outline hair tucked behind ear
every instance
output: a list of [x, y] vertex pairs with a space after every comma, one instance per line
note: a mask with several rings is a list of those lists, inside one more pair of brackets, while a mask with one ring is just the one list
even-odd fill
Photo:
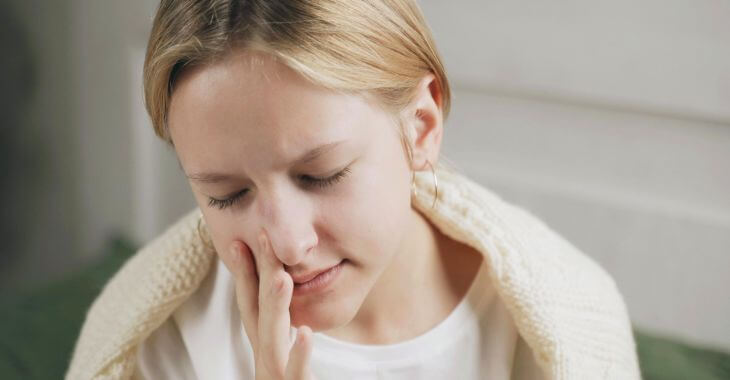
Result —
[[395, 114], [411, 101], [419, 81], [429, 73], [434, 73], [442, 94], [442, 110], [444, 118], [448, 115], [450, 104], [450, 91], [444, 68], [427, 25], [415, 0], [162, 0], [155, 17], [144, 63], [144, 81], [145, 103], [157, 135], [172, 144], [167, 124], [167, 115], [175, 79], [186, 66], [205, 64], [224, 57], [234, 49], [253, 49], [269, 53], [314, 83], [333, 89], [373, 95], [385, 109]]

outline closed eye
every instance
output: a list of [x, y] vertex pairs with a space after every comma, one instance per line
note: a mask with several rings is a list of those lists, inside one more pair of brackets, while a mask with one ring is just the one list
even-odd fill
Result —
[[249, 189], [244, 189], [227, 198], [221, 200], [210, 197], [208, 204], [209, 207], [216, 207], [222, 210], [235, 204]]
[[[339, 182], [350, 173], [350, 168], [346, 166], [346, 168], [331, 176], [322, 178], [305, 175], [300, 176], [299, 179], [303, 184], [303, 186], [310, 188], [315, 187], [322, 189], [332, 186]], [[209, 196], [208, 207], [215, 207], [222, 210], [236, 204], [250, 189], [244, 189], [225, 199], [216, 199]]]
[[342, 180], [350, 171], [349, 167], [348, 167], [335, 174], [331, 176], [323, 178], [314, 177], [305, 175], [300, 177], [301, 181], [303, 181], [306, 186], [317, 186], [321, 188], [325, 188], [329, 186], [333, 185]]

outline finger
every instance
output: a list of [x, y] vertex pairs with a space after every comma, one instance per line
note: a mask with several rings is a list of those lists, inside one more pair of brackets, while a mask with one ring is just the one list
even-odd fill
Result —
[[266, 309], [265, 313], [260, 313], [268, 317], [267, 320], [278, 323], [283, 326], [283, 319], [287, 321], [286, 328], [286, 333], [289, 334], [289, 312], [288, 312], [293, 290], [293, 281], [290, 275], [284, 271], [283, 265], [276, 257], [266, 233], [263, 230], [259, 237], [260, 249], [260, 258], [262, 271], [261, 284], [269, 283], [269, 287], [263, 286], [259, 286], [259, 310]]
[[289, 310], [293, 289], [293, 282], [291, 278], [284, 270], [280, 269], [272, 274], [269, 283], [263, 283], [259, 288], [259, 348], [263, 361], [270, 372], [283, 375], [288, 359], [288, 352], [291, 344], [290, 339], [290, 317]]
[[231, 245], [230, 252], [231, 263], [233, 268], [232, 273], [235, 280], [235, 287], [236, 299], [239, 311], [246, 333], [251, 341], [253, 347], [257, 348], [258, 320], [259, 309], [258, 304], [258, 294], [259, 282], [256, 274], [255, 265], [252, 254], [246, 245], [240, 242], [235, 242]]
[[258, 248], [256, 254], [256, 263], [258, 268], [259, 280], [259, 297], [258, 295], [259, 310], [263, 309], [264, 301], [270, 298], [270, 293], [275, 281], [274, 274], [278, 271], [283, 271], [283, 264], [277, 260], [265, 231], [262, 230], [258, 237]]
[[306, 326], [302, 326], [298, 329], [296, 339], [289, 354], [289, 358], [286, 369], [285, 380], [311, 380], [311, 374], [309, 365], [310, 361], [313, 343], [312, 342], [312, 332], [310, 328]]
[[263, 277], [268, 276], [275, 271], [279, 269], [283, 269], [283, 263], [279, 261], [274, 252], [270, 241], [265, 231], [262, 230], [257, 238], [258, 244], [257, 261], [259, 273]]
[[259, 340], [262, 353], [262, 360], [272, 373], [280, 373], [283, 377], [290, 345], [290, 320], [289, 309], [293, 288], [293, 282], [290, 276], [284, 271], [283, 264], [279, 261], [274, 252], [270, 241], [264, 230], [258, 236], [259, 248], [256, 258], [259, 265], [260, 282], [258, 299], [259, 307]]

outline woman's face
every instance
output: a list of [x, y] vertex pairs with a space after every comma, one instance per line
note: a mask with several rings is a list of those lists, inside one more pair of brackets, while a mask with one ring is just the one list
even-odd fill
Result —
[[333, 283], [322, 290], [294, 294], [290, 308], [292, 323], [297, 326], [305, 324], [318, 331], [343, 326], [353, 318], [377, 281], [401, 248], [415, 214], [410, 205], [410, 169], [396, 125], [387, 113], [365, 98], [330, 91], [312, 84], [282, 64], [263, 54], [238, 51], [219, 63], [188, 69], [176, 82], [169, 112], [169, 128], [179, 160], [206, 221], [218, 255], [227, 255], [232, 242], [238, 240], [246, 244], [257, 258], [257, 234], [265, 229], [277, 257], [293, 277], [343, 264]]

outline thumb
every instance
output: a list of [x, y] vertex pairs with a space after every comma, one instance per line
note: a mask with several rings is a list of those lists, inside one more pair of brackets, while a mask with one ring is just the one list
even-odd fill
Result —
[[287, 365], [285, 379], [288, 380], [313, 380], [310, 370], [310, 361], [312, 349], [312, 332], [310, 328], [306, 326], [301, 326], [297, 331], [296, 339], [291, 349]]

